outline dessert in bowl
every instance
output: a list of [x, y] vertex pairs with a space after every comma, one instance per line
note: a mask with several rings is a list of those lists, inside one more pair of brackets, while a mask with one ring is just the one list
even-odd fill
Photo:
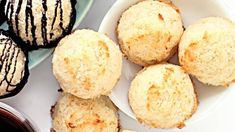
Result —
[[[151, 28], [151, 25], [141, 24], [139, 25], [144, 25], [147, 27], [138, 27], [138, 22], [142, 22], [145, 20], [129, 20], [136, 17], [137, 17], [134, 11], [129, 11], [138, 3], [142, 1], [138, 0], [132, 0], [128, 1], [122, 0], [118, 0], [112, 7], [106, 15], [103, 20], [98, 31], [105, 34], [115, 41], [121, 47], [119, 48], [123, 50], [123, 43], [127, 45], [124, 50], [131, 48], [134, 49], [139, 46], [134, 46], [139, 44], [132, 41], [131, 42], [125, 39], [132, 35], [133, 36], [129, 38], [133, 38], [134, 34], [143, 33], [146, 28], [153, 29], [148, 27], [149, 25]], [[172, 0], [173, 4], [178, 8], [183, 21], [183, 24], [186, 29], [200, 19], [208, 17], [220, 17], [214, 19], [219, 19], [223, 16], [223, 20], [227, 21], [235, 20], [234, 14], [231, 7], [229, 7], [227, 2], [222, 2], [218, 0], [214, 1], [204, 1], [190, 0], [188, 1], [184, 0], [180, 1], [176, 0]], [[129, 53], [125, 51], [122, 52], [126, 57], [123, 58], [123, 66], [122, 75], [118, 83], [110, 95], [111, 100], [117, 105], [119, 109], [134, 119], [136, 119], [136, 115], [133, 111], [129, 104], [129, 100], [128, 96], [132, 81], [140, 70], [142, 69], [142, 66], [146, 66], [145, 63], [142, 63], [145, 58], [133, 57], [133, 52], [135, 56], [136, 55], [146, 54], [153, 49], [149, 50], [144, 50], [140, 49]], [[221, 104], [226, 96], [231, 90], [234, 85], [230, 78], [229, 85], [217, 85], [215, 86], [204, 84], [196, 79], [192, 73], [187, 71], [186, 73], [190, 74], [194, 85], [195, 90], [198, 96], [199, 104], [196, 113], [184, 124], [188, 125], [197, 121], [205, 117], [214, 109]], [[123, 18], [129, 15], [125, 15], [128, 12], [132, 12], [133, 17], [129, 17], [128, 21], [132, 21], [132, 25], [129, 25], [130, 28], [126, 27], [126, 35], [120, 35], [120, 29], [118, 25], [124, 23]], [[163, 60], [169, 63], [180, 65], [178, 59], [178, 53], [172, 57], [172, 58], [168, 60]], [[149, 15], [142, 17], [144, 19], [151, 20], [147, 18], [152, 15], [149, 11]], [[157, 65], [162, 62], [155, 61], [152, 65]], [[135, 61], [135, 58], [140, 58], [141, 61]], [[139, 42], [138, 38], [133, 40]], [[167, 18], [163, 13], [162, 17]], [[161, 14], [160, 17], [154, 17], [157, 19], [161, 18]], [[213, 22], [210, 22], [210, 25], [213, 25]], [[232, 63], [229, 67], [233, 67]], [[138, 28], [133, 27], [137, 25]], [[148, 43], [150, 41], [153, 39], [149, 39]], [[232, 45], [233, 49], [234, 49], [234, 44]], [[130, 32], [131, 29], [134, 33]], [[142, 45], [146, 44], [146, 42], [143, 44]]]

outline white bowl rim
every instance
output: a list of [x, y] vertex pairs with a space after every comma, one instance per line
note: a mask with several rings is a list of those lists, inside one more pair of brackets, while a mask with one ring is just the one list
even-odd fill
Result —
[[40, 132], [40, 130], [34, 121], [25, 114], [21, 112], [20, 112], [12, 107], [2, 102], [0, 102], [0, 109], [2, 109], [9, 112], [11, 114], [17, 117], [20, 121], [25, 122], [32, 127], [32, 129], [36, 132]]
[[[119, 5], [120, 7], [123, 3], [122, 2], [126, 3], [126, 0], [117, 0], [112, 6], [106, 14], [103, 19], [101, 23], [98, 31], [105, 34], [104, 29], [105, 31], [104, 27], [106, 27], [107, 23], [110, 23], [107, 21], [111, 16], [111, 15], [115, 9], [119, 9]], [[135, 120], [137, 120], [136, 117], [123, 110], [124, 109], [122, 105], [121, 107], [118, 102], [120, 102], [115, 95], [111, 92], [111, 95], [110, 93], [109, 97], [116, 106], [125, 114]], [[220, 102], [218, 105], [218, 103], [212, 106], [213, 108], [217, 108], [218, 106], [222, 105], [226, 97], [228, 97], [228, 93], [229, 95], [231, 92], [232, 87], [234, 87], [235, 89], [235, 84], [232, 84], [223, 94], [220, 98]], [[217, 0], [218, 4], [223, 4], [224, 7], [230, 9], [227, 9], [229, 13], [228, 14], [231, 18], [231, 19], [235, 21], [235, 13], [231, 12], [233, 8], [228, 3], [230, 2], [227, 2], [223, 3], [222, 1], [218, 0]], [[198, 118], [192, 122], [186, 124], [191, 124], [196, 122], [202, 119], [207, 117], [211, 113], [212, 113], [210, 110], [214, 111], [215, 111], [215, 109], [211, 109], [208, 111], [205, 111], [206, 115], [205, 113], [204, 116]], [[136, 3], [136, 0], [127, 0], [132, 2], [132, 1]], [[227, 94], [227, 96], [223, 95], [226, 94]]]

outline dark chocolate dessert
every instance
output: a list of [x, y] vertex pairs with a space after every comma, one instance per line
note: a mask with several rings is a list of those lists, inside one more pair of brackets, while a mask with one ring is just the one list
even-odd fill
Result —
[[27, 53], [23, 50], [11, 39], [9, 35], [6, 31], [0, 30], [0, 98], [3, 98], [15, 95], [15, 94], [19, 93], [26, 83], [29, 75], [28, 64]]
[[52, 47], [56, 45], [61, 38], [70, 33], [75, 22], [76, 12], [75, 8], [76, 0], [7, 0], [5, 6], [5, 12], [9, 25], [10, 31], [14, 32], [13, 33], [14, 39], [19, 39], [24, 42], [26, 47], [30, 49], [35, 49], [43, 47], [43, 48], [48, 47]]
[[28, 120], [23, 121], [18, 117], [16, 116], [12, 113], [11, 112], [4, 109], [0, 109], [0, 131], [3, 132], [35, 132], [35, 130], [33, 128], [30, 124]]

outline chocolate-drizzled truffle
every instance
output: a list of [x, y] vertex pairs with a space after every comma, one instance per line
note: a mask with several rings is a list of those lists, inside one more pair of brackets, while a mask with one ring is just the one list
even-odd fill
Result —
[[12, 96], [18, 93], [23, 88], [27, 81], [29, 75], [28, 68], [28, 62], [27, 57], [24, 51], [19, 47], [17, 45], [9, 36], [7, 32], [0, 30], [0, 98], [2, 98]]
[[0, 26], [5, 20], [4, 10], [5, 0], [0, 0]]
[[51, 47], [55, 46], [60, 39], [71, 32], [73, 26], [75, 21], [76, 12], [75, 8], [76, 0], [7, 0], [5, 7], [5, 13], [7, 17], [10, 28], [14, 33], [15, 38], [19, 38], [25, 42], [27, 47], [31, 49], [35, 49], [41, 47]]

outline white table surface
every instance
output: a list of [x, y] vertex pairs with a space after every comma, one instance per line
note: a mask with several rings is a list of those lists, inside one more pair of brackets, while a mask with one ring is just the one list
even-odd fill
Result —
[[[3, 100], [0, 100], [12, 106], [18, 110], [24, 113], [33, 120], [42, 132], [49, 132], [51, 127], [50, 110], [52, 104], [56, 101], [58, 94], [57, 89], [58, 91], [59, 87], [55, 79], [52, 74], [51, 61], [51, 57], [43, 62], [38, 66], [30, 71], [31, 74], [28, 82], [24, 89], [20, 92], [17, 96]], [[235, 131], [235, 89], [230, 92], [219, 106], [208, 114], [208, 116], [197, 122], [193, 124], [182, 129], [174, 129], [170, 131], [177, 132], [231, 132]], [[90, 11], [84, 20], [81, 24], [79, 28], [89, 28], [97, 31], [100, 24], [105, 14], [111, 6], [116, 0], [94, 0], [94, 3]], [[159, 132], [168, 132], [169, 130], [154, 129], [150, 129], [139, 124], [135, 121], [131, 119], [121, 112], [120, 113], [120, 119], [122, 128], [134, 130], [138, 132], [151, 132], [155, 131]]]

